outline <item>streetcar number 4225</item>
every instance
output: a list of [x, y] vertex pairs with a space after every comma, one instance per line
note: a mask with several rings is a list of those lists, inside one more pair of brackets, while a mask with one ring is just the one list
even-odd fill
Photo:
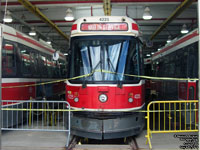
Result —
[[109, 18], [101, 18], [98, 20], [103, 21], [109, 21]]

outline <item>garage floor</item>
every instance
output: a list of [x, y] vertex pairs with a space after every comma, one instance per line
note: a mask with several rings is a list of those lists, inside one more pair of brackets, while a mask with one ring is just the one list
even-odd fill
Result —
[[[62, 132], [41, 132], [19, 131], [4, 131], [2, 134], [2, 150], [65, 150], [65, 146], [67, 138], [66, 133]], [[171, 149], [176, 150], [180, 150], [180, 146], [184, 146], [184, 140], [181, 141], [181, 139], [174, 136], [176, 134], [172, 133], [164, 134], [160, 133], [162, 134], [152, 134], [152, 139], [151, 139], [153, 150], [169, 150]], [[95, 145], [88, 145], [90, 146], [84, 145], [77, 145], [74, 150], [94, 150], [98, 149], [111, 150], [115, 149], [119, 150], [130, 149], [127, 147], [113, 146], [111, 145], [102, 147], [102, 145]], [[148, 150], [148, 145], [146, 145], [146, 140], [145, 136], [146, 134], [146, 130], [144, 130], [136, 139], [137, 142], [140, 149], [141, 150]], [[196, 133], [177, 133], [177, 135], [194, 135], [198, 133]]]

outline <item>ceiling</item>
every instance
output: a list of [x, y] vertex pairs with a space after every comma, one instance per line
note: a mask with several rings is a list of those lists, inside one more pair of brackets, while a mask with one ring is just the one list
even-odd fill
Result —
[[[165, 45], [169, 35], [173, 38], [175, 38], [181, 35], [180, 31], [183, 24], [186, 24], [189, 29], [191, 30], [197, 27], [197, 2], [195, 1], [190, 5], [179, 15], [174, 19], [157, 35], [152, 39], [152, 42], [149, 42], [151, 38], [154, 33], [166, 19], [169, 19], [169, 16], [181, 5], [184, 0], [110, 0], [111, 4], [111, 16], [127, 16], [134, 19], [138, 24], [141, 32], [142, 38], [144, 43], [151, 43], [145, 48], [144, 55], [157, 51], [158, 48]], [[64, 20], [66, 13], [67, 8], [71, 8], [75, 17], [75, 20], [81, 17], [94, 16], [104, 16], [103, 2], [104, 0], [47, 0], [43, 1], [39, 0], [29, 0], [34, 6], [38, 7], [41, 12], [50, 20], [57, 25], [58, 28], [64, 33], [70, 36], [71, 25], [74, 21], [68, 22]], [[13, 23], [9, 23], [9, 25], [27, 34], [30, 30], [30, 26], [34, 26], [41, 35], [35, 38], [42, 38], [46, 41], [48, 36], [53, 42], [52, 46], [57, 49], [61, 50], [64, 53], [68, 51], [69, 47], [69, 41], [65, 38], [56, 32], [56, 30], [48, 25], [22, 5], [16, 0], [8, 0], [7, 5], [7, 9], [11, 12], [14, 19]], [[143, 20], [142, 16], [146, 5], [150, 8], [151, 13], [153, 17], [151, 20]], [[2, 0], [1, 5], [4, 7], [1, 7], [1, 18], [3, 18], [4, 13], [6, 4], [6, 0]]]

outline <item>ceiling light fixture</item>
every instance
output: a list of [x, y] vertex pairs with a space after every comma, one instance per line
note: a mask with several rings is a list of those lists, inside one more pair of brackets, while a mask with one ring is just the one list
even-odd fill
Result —
[[143, 15], [143, 19], [145, 20], [149, 20], [152, 19], [152, 16], [150, 12], [150, 8], [149, 7], [145, 7]]
[[5, 13], [5, 15], [3, 19], [4, 22], [7, 23], [11, 23], [13, 20], [11, 16], [10, 10], [9, 12], [8, 9]]
[[147, 57], [152, 56], [150, 54], [146, 54]]
[[69, 7], [66, 12], [65, 20], [67, 21], [71, 21], [74, 20], [74, 16], [71, 9]]
[[48, 39], [47, 37], [47, 42], [50, 46], [51, 42], [49, 38]]
[[30, 36], [36, 36], [36, 32], [34, 27], [31, 27], [31, 31], [29, 33]]
[[187, 28], [186, 24], [183, 24], [181, 31], [182, 34], [185, 34], [189, 32], [189, 30]]
[[168, 43], [172, 42], [171, 41], [171, 36], [169, 34], [167, 42]]

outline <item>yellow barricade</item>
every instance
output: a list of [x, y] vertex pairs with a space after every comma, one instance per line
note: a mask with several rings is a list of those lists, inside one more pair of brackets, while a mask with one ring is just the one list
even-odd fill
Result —
[[154, 101], [149, 103], [147, 107], [147, 117], [146, 115], [147, 123], [147, 133], [146, 137], [149, 144], [149, 148], [152, 149], [152, 146], [150, 138], [152, 138], [152, 133], [170, 133], [191, 132], [198, 132], [198, 100], [177, 100], [173, 101]]

